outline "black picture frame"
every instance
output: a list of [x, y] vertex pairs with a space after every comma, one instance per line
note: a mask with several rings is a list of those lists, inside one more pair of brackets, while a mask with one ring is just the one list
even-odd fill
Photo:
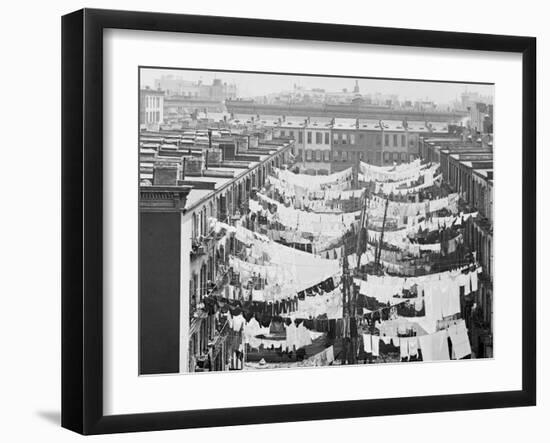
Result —
[[[221, 17], [85, 9], [63, 16], [62, 21], [62, 426], [82, 434], [95, 434], [326, 419], [526, 406], [536, 405], [536, 38], [525, 37], [401, 29]], [[523, 194], [522, 261], [522, 389], [515, 391], [296, 404], [120, 415], [103, 415], [103, 301], [102, 297], [103, 267], [103, 187], [102, 183], [103, 171], [103, 30], [109, 28], [152, 31], [161, 31], [373, 44], [508, 52], [521, 54], [523, 69], [522, 128]]]

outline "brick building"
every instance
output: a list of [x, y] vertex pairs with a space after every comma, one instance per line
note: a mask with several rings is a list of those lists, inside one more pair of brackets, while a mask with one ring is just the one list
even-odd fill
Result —
[[152, 164], [152, 171], [142, 172], [140, 194], [140, 374], [179, 373], [199, 371], [208, 369], [227, 370], [235, 344], [233, 333], [225, 326], [217, 323], [215, 316], [202, 313], [197, 307], [209, 291], [222, 289], [226, 271], [225, 250], [230, 251], [231, 243], [219, 238], [210, 230], [209, 217], [231, 224], [245, 212], [251, 193], [264, 184], [267, 176], [274, 167], [281, 167], [291, 161], [292, 142], [274, 139], [257, 139], [257, 146], [238, 144], [239, 140], [248, 140], [250, 135], [256, 138], [261, 131], [252, 134], [242, 131], [234, 134], [214, 137], [211, 130], [206, 145], [203, 141], [203, 132], [197, 130], [193, 144], [183, 144], [184, 136], [189, 140], [189, 132], [142, 133], [142, 138], [147, 140], [147, 147], [141, 146], [141, 159], [144, 164]]

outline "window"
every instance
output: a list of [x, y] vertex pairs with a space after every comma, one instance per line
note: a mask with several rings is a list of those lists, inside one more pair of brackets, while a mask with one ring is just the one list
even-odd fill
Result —
[[285, 131], [281, 130], [280, 133], [280, 137], [284, 137], [285, 135]]
[[407, 136], [403, 135], [401, 137], [401, 146], [406, 146], [406, 137]]
[[289, 136], [292, 138], [294, 138], [294, 131], [289, 131]]
[[387, 162], [390, 160], [390, 153], [388, 152], [384, 152], [384, 161]]
[[340, 151], [334, 151], [334, 153], [333, 160], [338, 161], [340, 158]]
[[193, 220], [192, 227], [192, 238], [194, 239], [198, 238], [199, 232], [198, 215], [195, 213], [193, 213], [192, 220]]
[[324, 135], [324, 142], [326, 145], [330, 144], [330, 134], [331, 133], [327, 132]]
[[308, 150], [310, 149], [306, 150], [306, 161], [311, 161], [312, 159], [312, 150]]
[[313, 132], [309, 131], [307, 133], [307, 143], [310, 144], [312, 143], [312, 133]]
[[347, 134], [343, 133], [345, 134], [342, 134], [342, 144], [347, 144], [348, 137]]
[[382, 145], [382, 136], [381, 134], [377, 134], [376, 137], [376, 145], [377, 147], [381, 147]]
[[303, 161], [303, 150], [301, 149], [298, 150], [297, 160], [299, 161]]
[[316, 150], [315, 153], [315, 160], [317, 161], [321, 161], [322, 159], [322, 154], [321, 150]]
[[402, 162], [406, 162], [407, 158], [407, 154], [404, 152], [402, 153], [401, 154], [401, 160]]
[[315, 135], [315, 143], [319, 145], [320, 144], [322, 144], [322, 133], [320, 132], [316, 132]]
[[397, 152], [393, 152], [393, 160], [396, 161], [399, 159], [399, 153]]
[[334, 144], [338, 144], [338, 142], [339, 134], [337, 133], [333, 133], [333, 142]]
[[387, 147], [389, 146], [389, 136], [387, 133], [384, 137], [384, 146]]
[[299, 131], [298, 134], [298, 143], [302, 144], [303, 142], [303, 135], [302, 131]]
[[325, 150], [323, 153], [324, 158], [322, 159], [326, 162], [330, 161], [330, 152], [329, 150]]
[[355, 136], [354, 134], [350, 134], [349, 136], [349, 140], [350, 144], [355, 144]]
[[341, 154], [342, 161], [344, 162], [348, 160], [348, 152], [346, 151], [342, 151]]

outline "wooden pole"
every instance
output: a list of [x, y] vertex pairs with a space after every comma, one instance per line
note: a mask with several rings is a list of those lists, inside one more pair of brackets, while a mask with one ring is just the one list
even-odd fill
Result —
[[387, 211], [389, 204], [389, 196], [386, 200], [386, 201], [383, 219], [382, 229], [378, 247], [377, 255], [375, 261], [375, 265], [377, 270], [379, 269], [380, 263], [381, 251], [382, 247], [386, 221], [387, 215]]

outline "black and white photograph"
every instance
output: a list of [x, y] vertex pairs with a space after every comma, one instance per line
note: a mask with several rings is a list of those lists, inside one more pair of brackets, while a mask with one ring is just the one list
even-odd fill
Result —
[[220, 71], [139, 66], [139, 294], [139, 375], [152, 375], [301, 368], [345, 365], [400, 364], [493, 358], [493, 158], [494, 84], [410, 79], [335, 77], [278, 73]]

